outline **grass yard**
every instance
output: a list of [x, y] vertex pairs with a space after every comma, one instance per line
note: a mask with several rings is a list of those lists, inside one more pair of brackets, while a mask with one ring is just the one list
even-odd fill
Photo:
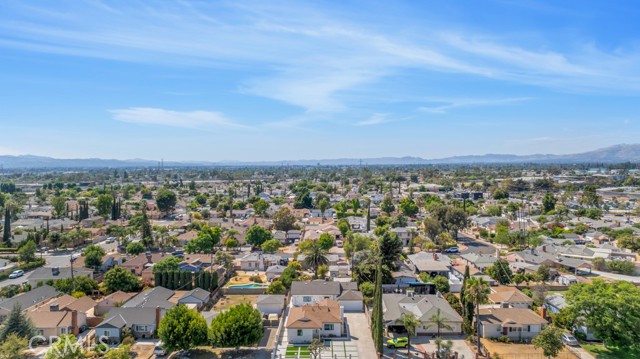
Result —
[[297, 346], [289, 345], [286, 350], [286, 358], [310, 358], [310, 354], [308, 350], [308, 347], [304, 346]]
[[636, 349], [625, 349], [609, 348], [605, 348], [601, 345], [587, 344], [582, 344], [581, 347], [589, 352], [593, 355], [598, 359], [640, 359], [640, 350]]
[[219, 311], [228, 309], [236, 305], [244, 303], [250, 304], [252, 305], [256, 303], [258, 295], [223, 295], [216, 303], [213, 308], [214, 311]]

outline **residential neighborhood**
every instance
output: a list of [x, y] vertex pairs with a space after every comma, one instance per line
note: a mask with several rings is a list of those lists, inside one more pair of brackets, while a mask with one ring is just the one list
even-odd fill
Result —
[[[323, 357], [342, 358], [390, 357], [409, 354], [414, 357], [508, 357], [515, 349], [536, 353], [536, 338], [550, 333], [564, 339], [559, 356], [586, 358], [593, 343], [615, 340], [603, 325], [603, 316], [590, 301], [596, 295], [606, 303], [608, 293], [626, 291], [619, 310], [634, 310], [640, 281], [637, 257], [640, 230], [636, 188], [626, 186], [615, 190], [603, 185], [585, 185], [594, 179], [588, 171], [559, 176], [543, 175], [476, 182], [464, 180], [464, 175], [450, 190], [421, 182], [425, 174], [408, 169], [385, 184], [374, 176], [363, 181], [356, 172], [331, 181], [338, 173], [320, 172], [320, 180], [267, 177], [232, 182], [181, 178], [198, 172], [180, 171], [153, 174], [153, 179], [141, 171], [114, 171], [109, 187], [97, 183], [37, 182], [38, 174], [29, 182], [13, 181], [3, 195], [8, 226], [3, 247], [4, 272], [1, 282], [0, 316], [8, 329], [16, 320], [31, 324], [33, 334], [47, 338], [24, 354], [49, 358], [49, 337], [73, 338], [87, 354], [100, 357], [99, 348], [136, 353], [136, 358], [241, 348], [259, 358], [308, 358], [316, 351]], [[637, 173], [630, 173], [621, 180], [610, 177], [612, 182], [640, 181]], [[579, 344], [567, 341], [563, 334], [579, 339]], [[24, 268], [17, 278], [7, 279], [20, 268]], [[630, 318], [620, 328], [637, 324]]]

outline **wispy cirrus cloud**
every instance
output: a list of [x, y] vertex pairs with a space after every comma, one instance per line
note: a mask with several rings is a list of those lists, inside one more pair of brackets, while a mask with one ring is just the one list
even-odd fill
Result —
[[246, 129], [250, 127], [234, 122], [219, 112], [205, 111], [176, 111], [156, 108], [133, 107], [135, 108], [118, 109], [110, 110], [114, 120], [123, 122], [147, 125], [153, 125], [175, 127], [213, 131], [232, 128], [241, 129]]
[[[410, 19], [398, 30], [372, 24], [348, 13], [339, 16], [309, 3], [165, 2], [144, 3], [124, 2], [117, 5], [94, 1], [88, 3], [64, 2], [55, 11], [44, 7], [18, 2], [0, 5], [0, 18], [0, 47], [54, 54], [176, 66], [193, 66], [250, 70], [237, 79], [238, 91], [244, 94], [260, 96], [301, 108], [307, 112], [339, 112], [347, 110], [354, 100], [353, 94], [365, 92], [369, 86], [405, 71], [429, 72], [469, 75], [480, 78], [568, 91], [612, 91], [640, 94], [640, 53], [637, 48], [602, 51], [586, 40], [576, 39], [574, 46], [551, 50], [493, 34], [467, 30], [461, 25], [426, 26]], [[443, 104], [432, 111], [446, 111], [456, 104]], [[408, 90], [405, 95], [416, 95]]]
[[385, 123], [390, 122], [387, 115], [385, 114], [374, 114], [374, 115], [367, 119], [354, 123], [354, 126], [370, 126], [377, 125]]
[[516, 104], [532, 100], [534, 98], [528, 97], [516, 97], [514, 98], [482, 99], [480, 98], [476, 99], [470, 98], [430, 98], [425, 101], [429, 104], [428, 105], [419, 107], [420, 111], [439, 114], [443, 114], [453, 109], [465, 107], [503, 106], [515, 105]]

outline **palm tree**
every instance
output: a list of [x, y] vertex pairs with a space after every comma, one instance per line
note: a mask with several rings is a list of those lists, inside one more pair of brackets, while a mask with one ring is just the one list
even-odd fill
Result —
[[313, 241], [309, 247], [306, 252], [305, 263], [308, 267], [314, 268], [314, 272], [317, 279], [318, 274], [318, 270], [319, 266], [328, 264], [328, 260], [326, 256], [327, 251], [321, 248], [316, 241]]
[[441, 334], [441, 328], [447, 329], [448, 330], [452, 330], [453, 328], [451, 325], [447, 324], [448, 318], [442, 315], [441, 310], [442, 309], [438, 308], [435, 314], [432, 315], [429, 319], [430, 323], [426, 326], [426, 329], [436, 326], [437, 330], [437, 337], [440, 338]]
[[408, 335], [408, 347], [407, 345], [408, 351], [407, 353], [409, 356], [411, 348], [411, 344], [410, 339], [412, 335], [415, 335], [416, 329], [416, 328], [420, 323], [420, 322], [413, 313], [403, 313], [401, 317], [403, 324], [403, 325], [407, 331]]
[[475, 277], [471, 277], [466, 281], [465, 296], [466, 300], [467, 300], [475, 305], [476, 322], [477, 350], [480, 355], [480, 337], [479, 330], [480, 326], [479, 319], [479, 305], [487, 300], [490, 292], [490, 288], [488, 284], [484, 279]]

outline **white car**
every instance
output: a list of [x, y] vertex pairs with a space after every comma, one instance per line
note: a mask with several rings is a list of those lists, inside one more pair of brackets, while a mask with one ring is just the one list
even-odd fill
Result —
[[457, 253], [459, 252], [459, 248], [457, 247], [452, 247], [445, 249], [444, 252], [447, 253]]
[[155, 346], [153, 354], [156, 355], [163, 356], [167, 354], [165, 350], [162, 346], [162, 341], [159, 341]]
[[24, 271], [22, 270], [16, 270], [9, 275], [9, 279], [13, 279], [18, 278], [24, 275]]
[[568, 333], [564, 333], [561, 337], [564, 344], [571, 346], [578, 346], [579, 344], [579, 343], [576, 338], [572, 335]]

